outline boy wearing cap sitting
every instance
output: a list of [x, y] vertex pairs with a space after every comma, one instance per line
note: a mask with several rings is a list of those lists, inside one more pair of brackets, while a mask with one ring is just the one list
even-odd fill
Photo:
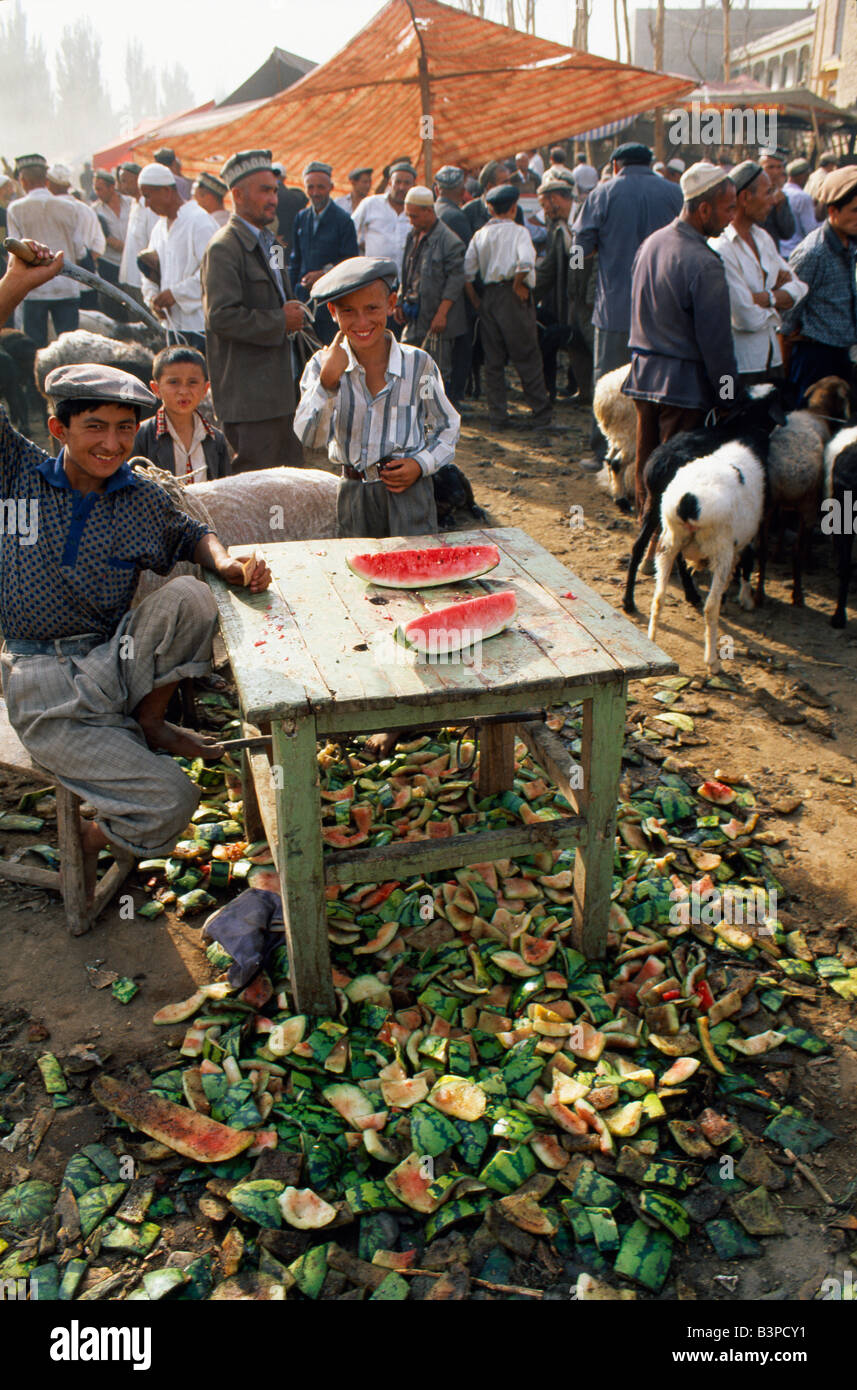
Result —
[[[0, 551], [0, 618], [5, 639], [0, 666], [10, 722], [31, 756], [71, 791], [95, 805], [97, 819], [81, 823], [89, 896], [94, 890], [97, 852], [108, 844], [139, 857], [169, 852], [191, 817], [200, 793], [169, 754], [208, 759], [220, 757], [221, 745], [166, 721], [167, 704], [181, 679], [207, 673], [218, 610], [207, 586], [191, 576], [176, 578], [130, 610], [140, 571], [168, 574], [178, 560], [191, 560], [230, 582], [261, 592], [271, 581], [264, 562], [245, 563], [230, 557], [210, 529], [178, 510], [161, 487], [127, 467], [141, 410], [156, 400], [133, 376], [112, 367], [89, 365], [54, 369], [44, 383], [51, 403], [49, 430], [62, 447], [56, 459], [16, 432], [0, 408], [0, 494], [7, 500], [6, 517], [29, 517], [29, 526], [9, 526]], [[62, 272], [63, 257], [30, 240], [38, 259], [30, 267], [13, 255], [0, 285], [0, 322], [33, 290]]]

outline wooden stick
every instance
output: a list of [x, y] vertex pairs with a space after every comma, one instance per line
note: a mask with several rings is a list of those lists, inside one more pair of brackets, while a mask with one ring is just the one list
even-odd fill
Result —
[[[542, 1291], [521, 1286], [498, 1284], [475, 1277], [471, 1277], [471, 1282], [476, 1285], [497, 1292], [527, 1296], [542, 1299], [544, 1295]], [[395, 1271], [397, 1273], [408, 1276], [423, 1276], [437, 1279], [442, 1277], [443, 1271], [437, 1272], [414, 1268], [408, 1268]]]
[[800, 1160], [789, 1148], [784, 1150], [786, 1156], [793, 1164], [797, 1170], [824, 1201], [828, 1205], [835, 1207], [836, 1203], [824, 1189], [809, 1167]]

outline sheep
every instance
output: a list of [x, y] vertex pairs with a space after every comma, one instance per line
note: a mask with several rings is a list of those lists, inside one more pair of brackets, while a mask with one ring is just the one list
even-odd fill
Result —
[[636, 410], [633, 399], [621, 393], [630, 368], [624, 364], [600, 377], [595, 386], [593, 396], [593, 412], [598, 426], [608, 445], [602, 472], [598, 476], [598, 483], [609, 491], [619, 506], [627, 499], [634, 499], [634, 472], [636, 448]]
[[[642, 557], [661, 525], [661, 501], [667, 487], [681, 467], [733, 440], [740, 439], [766, 452], [769, 447], [769, 436], [775, 425], [782, 424], [785, 419], [777, 393], [772, 386], [753, 387], [745, 399], [738, 403], [731, 413], [714, 426], [680, 433], [656, 447], [645, 464], [643, 475], [645, 498], [640, 530], [632, 548], [627, 574], [623, 608], [626, 613], [635, 613], [634, 596], [636, 577]], [[685, 597], [695, 607], [701, 606], [701, 600], [693, 580], [686, 568], [683, 557], [678, 554], [678, 566]]]
[[139, 319], [128, 323], [121, 323], [96, 310], [80, 310], [78, 329], [121, 342], [138, 344], [156, 353], [166, 345], [166, 332], [159, 332]]
[[848, 383], [836, 376], [828, 376], [817, 381], [805, 392], [805, 408], [789, 412], [785, 425], [772, 432], [768, 465], [768, 497], [759, 539], [758, 581], [755, 599], [756, 606], [763, 604], [768, 532], [774, 513], [788, 511], [797, 512], [798, 532], [792, 552], [793, 564], [792, 605], [803, 606], [802, 572], [822, 495], [825, 447], [833, 431], [831, 426], [846, 421], [850, 414], [850, 393]]
[[840, 431], [830, 440], [825, 449], [824, 470], [825, 501], [822, 505], [822, 532], [832, 534], [838, 581], [836, 608], [829, 622], [835, 628], [845, 628], [847, 621], [847, 599], [851, 574], [853, 536], [857, 516], [857, 428], [853, 426]]
[[139, 344], [127, 344], [82, 330], [62, 334], [51, 343], [37, 352], [35, 362], [35, 380], [40, 393], [45, 397], [44, 382], [50, 371], [60, 366], [96, 363], [113, 366], [129, 372], [147, 386], [151, 380], [153, 353]]

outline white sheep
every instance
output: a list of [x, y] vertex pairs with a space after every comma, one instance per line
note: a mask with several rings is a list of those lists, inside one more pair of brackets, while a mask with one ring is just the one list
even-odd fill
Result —
[[626, 365], [622, 365], [599, 378], [593, 392], [593, 413], [599, 428], [607, 441], [608, 447], [603, 469], [596, 481], [609, 491], [617, 502], [634, 496], [634, 472], [636, 448], [636, 410], [633, 399], [621, 393], [630, 368]]
[[[647, 634], [653, 642], [667, 585], [676, 558], [680, 553], [693, 569], [710, 568], [711, 584], [704, 608], [705, 628], [705, 661], [711, 674], [720, 670], [717, 641], [720, 606], [741, 552], [754, 540], [761, 522], [765, 498], [765, 467], [756, 453], [747, 445], [734, 441], [681, 467], [663, 493], [661, 504], [662, 533], [655, 561], [656, 579]], [[739, 600], [744, 608], [753, 608], [747, 573], [742, 573]]]
[[71, 332], [65, 332], [37, 353], [35, 363], [35, 380], [40, 393], [45, 396], [44, 382], [48, 374], [56, 367], [94, 363], [113, 366], [129, 372], [147, 386], [151, 380], [153, 353], [138, 343], [126, 343], [82, 330], [76, 330]]

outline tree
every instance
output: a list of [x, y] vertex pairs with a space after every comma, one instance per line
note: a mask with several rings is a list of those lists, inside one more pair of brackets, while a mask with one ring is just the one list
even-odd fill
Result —
[[124, 69], [129, 98], [129, 112], [130, 124], [134, 126], [147, 117], [160, 114], [157, 89], [157, 74], [155, 68], [146, 62], [142, 43], [137, 37], [126, 43]]
[[161, 114], [170, 114], [188, 109], [194, 105], [195, 99], [186, 69], [179, 63], [175, 63], [171, 68], [166, 67], [160, 72], [161, 94]]
[[727, 83], [730, 79], [731, 66], [730, 61], [731, 31], [731, 17], [730, 12], [731, 0], [721, 0], [723, 19], [723, 78]]
[[0, 22], [0, 131], [15, 132], [15, 147], [4, 151], [10, 162], [17, 154], [38, 150], [48, 153], [56, 139], [53, 106], [53, 93], [45, 50], [41, 40], [29, 40], [26, 17], [19, 0], [8, 10], [5, 22]]
[[101, 69], [101, 41], [88, 19], [81, 19], [63, 29], [57, 49], [55, 64], [57, 101], [56, 112], [57, 127], [62, 133], [62, 147], [76, 158], [87, 155], [93, 146], [98, 147], [115, 127], [116, 120]]

